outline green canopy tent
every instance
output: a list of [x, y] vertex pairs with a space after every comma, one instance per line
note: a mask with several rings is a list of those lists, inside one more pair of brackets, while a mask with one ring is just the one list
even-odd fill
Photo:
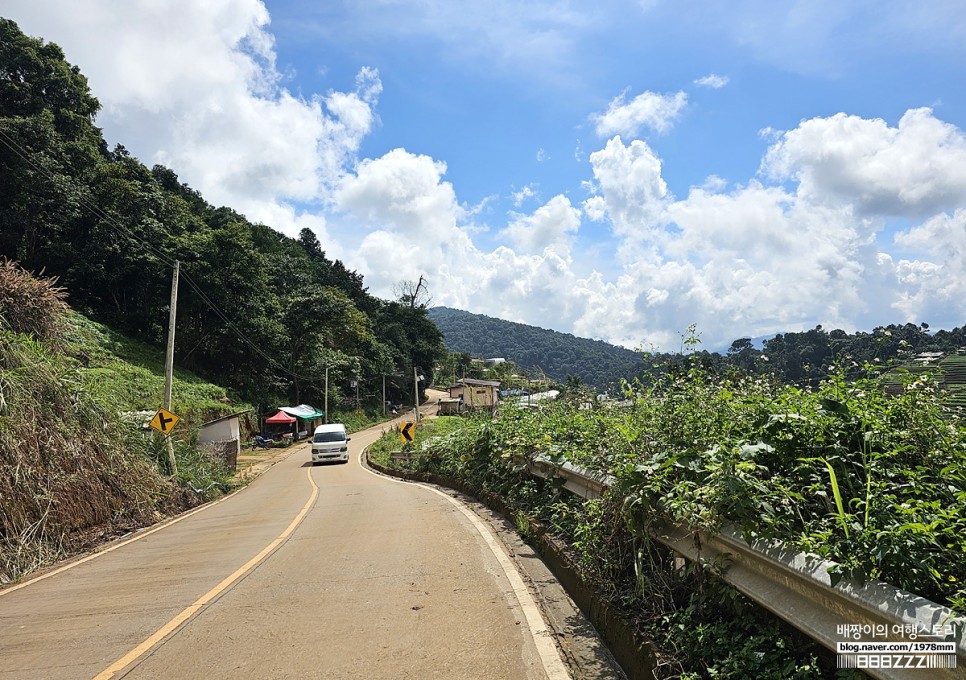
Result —
[[316, 427], [324, 422], [325, 412], [308, 405], [303, 404], [293, 407], [281, 406], [279, 410], [292, 417], [296, 418], [298, 422], [298, 430], [296, 436], [300, 438], [310, 436]]

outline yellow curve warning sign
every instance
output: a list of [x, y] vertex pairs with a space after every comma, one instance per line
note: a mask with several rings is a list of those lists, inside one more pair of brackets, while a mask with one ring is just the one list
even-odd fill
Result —
[[407, 422], [400, 424], [399, 429], [400, 433], [400, 437], [403, 442], [409, 442], [413, 441], [413, 428], [414, 426], [412, 422]]
[[180, 421], [180, 417], [170, 412], [163, 408], [160, 408], [153, 417], [149, 424], [153, 428], [166, 435], [170, 434], [176, 424]]

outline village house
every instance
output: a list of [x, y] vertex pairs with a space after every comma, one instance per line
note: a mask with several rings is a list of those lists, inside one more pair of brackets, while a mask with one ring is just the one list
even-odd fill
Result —
[[486, 409], [495, 411], [499, 398], [500, 381], [493, 381], [464, 378], [449, 388], [449, 399], [440, 399], [440, 414], [469, 410]]

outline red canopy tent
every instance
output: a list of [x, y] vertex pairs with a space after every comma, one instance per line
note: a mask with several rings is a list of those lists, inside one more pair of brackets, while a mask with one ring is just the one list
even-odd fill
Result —
[[275, 438], [281, 437], [283, 441], [290, 442], [294, 440], [295, 428], [293, 425], [298, 419], [280, 410], [276, 414], [265, 420], [266, 426], [287, 426], [280, 429], [273, 428], [272, 436]]

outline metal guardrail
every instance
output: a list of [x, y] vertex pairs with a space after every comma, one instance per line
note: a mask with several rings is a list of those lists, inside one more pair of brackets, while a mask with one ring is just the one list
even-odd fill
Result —
[[414, 456], [414, 452], [393, 451], [389, 455], [390, 462], [395, 463], [403, 463], [407, 464], [411, 462], [411, 461]]
[[[927, 642], [936, 640], [931, 631], [950, 625], [960, 634], [956, 646], [956, 668], [932, 668], [925, 672], [920, 668], [861, 668], [870, 676], [889, 680], [966, 679], [966, 619], [956, 617], [950, 609], [885, 583], [874, 581], [861, 582], [844, 579], [833, 587], [828, 572], [836, 563], [805, 553], [789, 551], [777, 543], [746, 543], [736, 531], [727, 528], [716, 535], [663, 521], [657, 523], [652, 532], [655, 538], [677, 553], [691, 560], [702, 560], [726, 566], [722, 578], [760, 605], [833, 651], [839, 642], [857, 642], [842, 626], [868, 626], [867, 631], [883, 631], [881, 636], [861, 635], [861, 642]], [[527, 463], [530, 474], [547, 479], [558, 477], [564, 479], [563, 487], [575, 494], [588, 499], [598, 498], [614, 480], [608, 476], [587, 471], [568, 463], [556, 464], [544, 458]]]

